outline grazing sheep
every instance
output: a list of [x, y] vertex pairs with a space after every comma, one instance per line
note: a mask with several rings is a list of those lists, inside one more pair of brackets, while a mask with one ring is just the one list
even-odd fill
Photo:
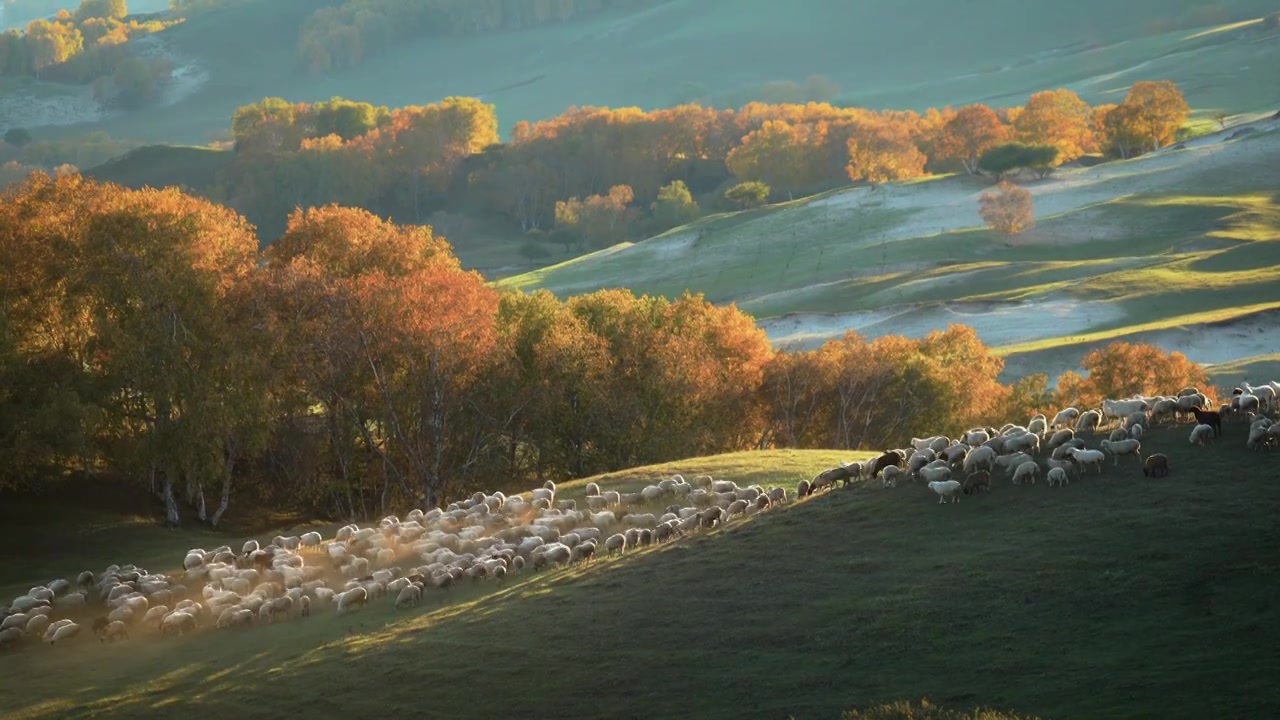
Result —
[[1054, 433], [1049, 440], [1044, 446], [1046, 450], [1053, 451], [1057, 448], [1072, 441], [1075, 436], [1075, 431], [1069, 428], [1065, 428]]
[[1095, 466], [1100, 475], [1102, 471], [1102, 464], [1106, 454], [1099, 450], [1089, 450], [1075, 448], [1068, 454], [1079, 466], [1091, 465]]
[[1214, 438], [1214, 427], [1208, 424], [1201, 423], [1196, 425], [1192, 430], [1189, 438], [1189, 442], [1194, 445], [1206, 445], [1210, 439]]
[[1193, 407], [1188, 409], [1194, 416], [1199, 425], [1207, 425], [1212, 428], [1215, 437], [1221, 437], [1221, 429], [1222, 419], [1220, 411], [1208, 411], [1202, 410], [1198, 407]]
[[100, 634], [100, 642], [112, 642], [119, 640], [128, 639], [128, 633], [125, 623], [120, 621], [112, 621], [104, 628]]
[[939, 504], [943, 504], [949, 501], [954, 502], [959, 502], [959, 492], [963, 486], [959, 481], [953, 480], [947, 480], [945, 481], [928, 483], [929, 488], [939, 495]]
[[1144, 476], [1157, 477], [1166, 477], [1170, 471], [1169, 462], [1167, 456], [1159, 453], [1155, 453], [1145, 458], [1143, 470]]
[[1014, 471], [1012, 478], [1012, 484], [1020, 484], [1025, 480], [1030, 480], [1031, 484], [1035, 484], [1037, 478], [1040, 471], [1039, 465], [1033, 460], [1028, 460], [1018, 465]]
[[951, 471], [949, 467], [944, 466], [942, 467], [930, 467], [922, 468], [918, 474], [928, 483], [945, 481], [951, 479]]
[[884, 468], [881, 475], [882, 481], [882, 487], [896, 487], [899, 479], [905, 475], [905, 471], [901, 468], [892, 465]]
[[1136, 439], [1126, 439], [1113, 442], [1105, 439], [1101, 444], [1101, 448], [1104, 452], [1112, 455], [1113, 459], [1113, 466], [1118, 466], [1118, 460], [1120, 455], [1132, 455], [1136, 457], [1138, 462], [1142, 462], [1140, 451], [1140, 441]]
[[1096, 431], [1102, 420], [1102, 414], [1096, 410], [1091, 410], [1081, 414], [1075, 424], [1074, 430], [1077, 435], [1086, 431]]
[[810, 485], [808, 481], [801, 479], [797, 485], [796, 494], [797, 498], [802, 498], [807, 497], [810, 493]]
[[1134, 423], [1129, 429], [1129, 437], [1136, 440], [1141, 438], [1144, 432], [1145, 432], [1144, 425], [1140, 423]]
[[7, 629], [0, 631], [0, 649], [11, 646], [17, 646], [24, 640], [26, 636], [22, 628], [12, 627]]
[[965, 455], [962, 468], [967, 475], [979, 469], [984, 469], [990, 471], [994, 469], [996, 456], [996, 451], [987, 445], [970, 451]]
[[359, 586], [335, 595], [336, 607], [336, 613], [339, 615], [344, 615], [350, 612], [356, 607], [366, 607], [369, 597], [368, 591], [364, 586]]
[[890, 450], [883, 453], [874, 460], [868, 473], [868, 477], [873, 478], [877, 476], [885, 467], [896, 466], [900, 468], [904, 466], [906, 462], [906, 458], [902, 453], [895, 450]]
[[1128, 436], [1128, 432], [1122, 428], [1115, 428], [1110, 434], [1108, 438], [1111, 441], [1116, 441], [1126, 439]]
[[167, 616], [162, 620], [160, 630], [163, 635], [167, 635], [174, 634], [183, 635], [190, 631], [194, 631], [198, 625], [195, 616], [183, 611], [175, 611]]
[[414, 584], [410, 584], [400, 591], [395, 602], [395, 606], [398, 610], [410, 607], [416, 607], [419, 603], [421, 599], [421, 586]]
[[990, 491], [990, 475], [988, 471], [978, 471], [967, 476], [963, 484], [963, 493], [967, 495]]
[[53, 632], [48, 641], [50, 645], [73, 638], [79, 634], [81, 627], [72, 621], [66, 624], [58, 627]]
[[1074, 424], [1080, 415], [1080, 411], [1073, 407], [1069, 407], [1060, 411], [1055, 417], [1050, 427], [1056, 427]]
[[1050, 468], [1046, 475], [1046, 480], [1049, 487], [1057, 486], [1062, 486], [1069, 483], [1069, 474], [1065, 468], [1059, 466]]

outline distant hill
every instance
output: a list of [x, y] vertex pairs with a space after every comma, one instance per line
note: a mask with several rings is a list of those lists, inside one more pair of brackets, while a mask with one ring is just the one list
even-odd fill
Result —
[[[270, 95], [311, 102], [337, 95], [392, 106], [423, 104], [450, 95], [478, 96], [497, 105], [504, 133], [518, 121], [552, 117], [572, 105], [663, 106], [691, 100], [733, 105], [769, 93], [766, 83], [824, 76], [834, 83], [834, 99], [847, 104], [914, 109], [975, 101], [1014, 104], [1044, 86], [1070, 85], [1091, 102], [1104, 98], [1133, 79], [1122, 75], [1169, 51], [1170, 43], [1193, 33], [1168, 31], [1260, 17], [1276, 10], [1274, 0], [1225, 0], [1207, 7], [1201, 0], [1082, 0], [1073, 3], [931, 0], [807, 0], [798, 4], [766, 0], [672, 0], [646, 9], [605, 11], [580, 20], [532, 29], [459, 37], [429, 37], [391, 48], [352, 69], [328, 76], [310, 77], [300, 70], [295, 46], [300, 26], [316, 7], [314, 0], [270, 0], [205, 13], [160, 34], [173, 53], [209, 74], [201, 88], [173, 105], [105, 119], [92, 127], [146, 142], [202, 143], [227, 126], [234, 108]], [[1280, 94], [1268, 65], [1233, 56], [1230, 68], [1193, 56], [1218, 39], [1207, 37], [1177, 51], [1188, 52], [1173, 75], [1160, 73], [1184, 86], [1194, 106], [1253, 110]]]

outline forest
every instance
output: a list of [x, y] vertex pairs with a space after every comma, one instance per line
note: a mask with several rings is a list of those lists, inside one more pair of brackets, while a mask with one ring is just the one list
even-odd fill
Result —
[[656, 234], [703, 214], [802, 196], [853, 182], [880, 183], [912, 179], [932, 173], [965, 172], [1004, 175], [1024, 169], [1044, 175], [1054, 167], [1094, 153], [1126, 158], [1171, 144], [1190, 111], [1178, 88], [1168, 81], [1136, 82], [1121, 104], [1091, 107], [1068, 89], [1035, 92], [1023, 107], [993, 109], [982, 104], [917, 112], [843, 108], [824, 103], [792, 104], [751, 103], [735, 111], [690, 105], [649, 111], [632, 108], [572, 108], [550, 121], [518, 123], [509, 142], [500, 142], [495, 107], [472, 98], [447, 98], [436, 104], [393, 109], [340, 99], [310, 105], [273, 97], [237, 110], [233, 119], [235, 157], [206, 194], [246, 215], [269, 239], [280, 234], [293, 208], [333, 203], [364, 208], [405, 223], [424, 223], [435, 211], [460, 212], [499, 218], [534, 241], [593, 249]]
[[262, 250], [254, 227], [235, 211], [172, 189], [131, 190], [68, 173], [53, 177], [38, 173], [0, 198], [0, 389], [0, 484], [28, 488], [52, 478], [120, 477], [161, 498], [171, 526], [192, 518], [216, 526], [233, 507], [295, 508], [332, 517], [370, 516], [389, 508], [440, 504], [479, 487], [525, 487], [534, 480], [578, 477], [679, 458], [766, 447], [869, 449], [900, 445], [916, 433], [946, 432], [1065, 405], [1206, 382], [1205, 371], [1179, 354], [1120, 342], [1086, 357], [1083, 376], [1066, 373], [1053, 391], [1042, 374], [1005, 386], [998, 379], [1004, 365], [969, 327], [955, 325], [920, 338], [885, 336], [870, 342], [853, 332], [814, 351], [775, 350], [749, 314], [691, 295], [670, 299], [608, 289], [562, 301], [548, 293], [499, 293], [477, 273], [462, 270], [448, 243], [426, 226], [399, 226], [362, 210], [331, 205], [294, 211], [281, 238]]

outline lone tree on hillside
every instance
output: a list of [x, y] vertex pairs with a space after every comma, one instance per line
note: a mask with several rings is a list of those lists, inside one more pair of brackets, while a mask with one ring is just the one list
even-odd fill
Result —
[[1030, 192], [1007, 181], [1001, 181], [994, 190], [982, 194], [979, 203], [979, 214], [988, 225], [999, 232], [1009, 235], [1017, 235], [1034, 227], [1034, 203]]
[[771, 193], [770, 187], [765, 183], [758, 181], [749, 181], [735, 185], [727, 190], [724, 195], [725, 200], [743, 209], [749, 209], [766, 204]]

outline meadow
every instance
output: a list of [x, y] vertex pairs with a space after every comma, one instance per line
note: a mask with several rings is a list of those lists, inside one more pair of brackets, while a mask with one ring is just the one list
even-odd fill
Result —
[[[915, 338], [951, 321], [970, 325], [1008, 360], [1008, 377], [1073, 368], [1086, 351], [1115, 339], [1156, 339], [1204, 364], [1236, 363], [1274, 353], [1264, 338], [1222, 335], [1234, 322], [1256, 322], [1263, 328], [1274, 328], [1274, 310], [1280, 307], [1280, 148], [1280, 123], [1268, 118], [1249, 125], [1255, 131], [1232, 138], [1242, 125], [1148, 156], [1089, 167], [1063, 168], [1045, 180], [1024, 182], [1036, 202], [1037, 227], [1010, 238], [984, 227], [977, 213], [978, 196], [990, 187], [989, 180], [954, 175], [894, 185], [845, 189], [749, 211], [711, 216], [641, 243], [621, 245], [498, 281], [499, 287], [528, 290], [545, 287], [561, 297], [616, 285], [651, 294], [703, 293], [713, 302], [733, 302], [759, 319], [776, 344], [812, 347], [851, 328], [870, 336], [901, 333]], [[1171, 338], [1166, 330], [1199, 329], [1206, 336]], [[1239, 377], [1223, 365], [1223, 379]]]
[[[1277, 605], [1277, 502], [1269, 483], [1274, 457], [1244, 450], [1244, 426], [1228, 424], [1222, 441], [1204, 449], [1187, 445], [1185, 425], [1147, 435], [1143, 452], [1166, 452], [1175, 471], [1166, 479], [1149, 479], [1131, 460], [1058, 488], [1012, 485], [1002, 477], [991, 494], [944, 506], [921, 484], [885, 489], [870, 484], [837, 490], [667, 544], [574, 566], [430, 594], [418, 610], [395, 611], [389, 599], [341, 619], [327, 609], [308, 618], [250, 632], [206, 631], [182, 638], [162, 638], [139, 628], [126, 643], [106, 647], [87, 637], [67, 647], [37, 646], [0, 658], [4, 718], [120, 717], [197, 712], [204, 718], [266, 718], [300, 712], [323, 719], [412, 707], [433, 717], [493, 717], [520, 714], [574, 718], [658, 716], [833, 718], [846, 708], [924, 695], [951, 707], [987, 705], [1045, 718], [1266, 717], [1280, 712]], [[0, 509], [10, 561], [0, 569], [4, 593], [110, 562], [135, 561], [171, 571], [190, 546], [240, 542], [243, 536], [161, 530], [115, 502], [84, 513], [70, 497]], [[823, 451], [775, 451], [700, 458], [591, 478], [560, 488], [569, 497], [590, 480], [625, 491], [677, 472], [788, 486], [834, 463], [859, 457]]]
[[53, 135], [98, 130], [147, 143], [201, 144], [222, 135], [234, 108], [274, 95], [300, 101], [321, 101], [337, 95], [394, 107], [432, 102], [451, 95], [477, 96], [497, 105], [504, 136], [517, 121], [550, 118], [572, 105], [661, 107], [688, 101], [734, 106], [760, 97], [766, 84], [824, 75], [840, 88], [833, 101], [870, 107], [915, 109], [972, 102], [1013, 106], [1044, 87], [1070, 87], [1091, 103], [1113, 101], [1134, 78], [1166, 77], [1183, 87], [1193, 107], [1239, 113], [1263, 109], [1280, 97], [1272, 72], [1278, 43], [1257, 34], [1257, 19], [1276, 8], [1267, 0], [1227, 0], [1208, 6], [1198, 0], [1134, 0], [1120, 5], [1094, 0], [1064, 5], [1019, 3], [1007, 0], [987, 4], [985, 13], [946, 0], [874, 1], [852, 4], [831, 0], [810, 0], [800, 10], [774, 0], [673, 0], [640, 10], [614, 10], [560, 25], [466, 37], [429, 37], [390, 48], [349, 71], [312, 77], [299, 70], [294, 46], [300, 24], [315, 9], [312, 0], [274, 0], [245, 4], [201, 15], [159, 34], [180, 65], [191, 63], [208, 73], [208, 80], [178, 103], [43, 132]]

